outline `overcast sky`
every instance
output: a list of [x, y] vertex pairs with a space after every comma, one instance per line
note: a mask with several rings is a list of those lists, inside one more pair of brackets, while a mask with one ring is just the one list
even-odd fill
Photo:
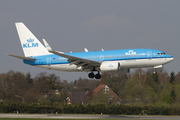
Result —
[[169, 72], [173, 71], [178, 74], [180, 65], [179, 62], [180, 58], [179, 54], [180, 48], [180, 0], [0, 0], [0, 55], [1, 65], [0, 73], [5, 73], [10, 70], [25, 72], [23, 73], [30, 72], [34, 78], [40, 72], [54, 73], [59, 76], [63, 80], [65, 79], [69, 81], [77, 79], [80, 77], [87, 78], [87, 72], [66, 72], [47, 70], [23, 64], [21, 60], [5, 55], [9, 53], [23, 56], [23, 53], [15, 26], [15, 22], [23, 22], [42, 43], [42, 38], [46, 39], [53, 49], [60, 51], [67, 52], [73, 51], [74, 52], [81, 52], [86, 48], [90, 51], [95, 51], [103, 49], [105, 50], [118, 49], [148, 48], [161, 50], [175, 57], [174, 61], [164, 66], [164, 69]]

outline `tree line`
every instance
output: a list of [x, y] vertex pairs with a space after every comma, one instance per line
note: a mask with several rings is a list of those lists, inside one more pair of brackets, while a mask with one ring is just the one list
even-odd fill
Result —
[[[176, 75], [173, 71], [169, 75], [168, 72], [163, 69], [158, 69], [157, 74], [153, 74], [153, 69], [149, 69], [145, 70], [141, 69], [135, 69], [134, 72], [128, 73], [121, 72], [117, 73], [111, 73], [107, 72], [102, 74], [102, 78], [99, 80], [82, 78], [69, 82], [66, 80], [61, 80], [60, 77], [54, 74], [48, 74], [44, 72], [37, 74], [33, 79], [30, 73], [15, 72], [11, 70], [6, 73], [0, 73], [0, 100], [1, 104], [9, 103], [15, 103], [26, 104], [30, 103], [37, 104], [66, 104], [66, 100], [68, 95], [68, 92], [73, 91], [90, 91], [94, 89], [101, 84], [106, 84], [119, 96], [121, 100], [121, 104], [129, 106], [143, 107], [146, 106], [152, 106], [156, 108], [160, 108], [164, 107], [168, 109], [180, 106], [180, 92], [179, 94], [180, 88], [180, 71]], [[58, 90], [59, 94], [55, 94], [56, 90]], [[95, 105], [92, 102], [87, 104]]]

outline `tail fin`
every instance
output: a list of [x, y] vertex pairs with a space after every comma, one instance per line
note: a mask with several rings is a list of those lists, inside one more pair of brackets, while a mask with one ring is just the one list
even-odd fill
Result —
[[21, 22], [17, 23], [15, 23], [16, 27], [19, 37], [22, 47], [24, 54], [27, 57], [32, 56], [36, 56], [41, 55], [50, 54], [47, 50], [41, 43], [25, 25]]

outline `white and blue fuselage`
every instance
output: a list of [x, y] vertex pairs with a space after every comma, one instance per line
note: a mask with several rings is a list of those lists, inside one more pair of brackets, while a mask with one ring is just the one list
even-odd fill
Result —
[[[162, 51], [151, 49], [126, 49], [122, 50], [114, 50], [100, 51], [86, 52], [68, 53], [64, 53], [68, 55], [74, 56], [85, 59], [90, 60], [101, 62], [101, 63], [106, 61], [111, 62], [118, 62], [120, 63], [120, 67], [121, 69], [132, 68], [138, 68], [151, 67], [155, 67], [161, 65], [163, 65], [173, 60], [174, 58], [171, 56], [167, 54], [166, 54]], [[61, 57], [57, 55], [51, 54], [50, 55], [34, 56], [31, 57], [36, 59], [36, 61], [33, 61], [23, 60], [25, 64], [27, 64], [39, 67], [55, 70], [64, 71], [82, 71], [84, 70], [80, 67], [77, 67], [77, 65], [70, 64], [70, 62], [68, 62], [68, 58]]]

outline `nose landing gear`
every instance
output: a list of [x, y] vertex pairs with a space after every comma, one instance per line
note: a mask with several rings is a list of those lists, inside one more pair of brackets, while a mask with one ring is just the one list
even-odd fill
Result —
[[154, 71], [153, 73], [154, 75], [157, 74], [157, 71]]

